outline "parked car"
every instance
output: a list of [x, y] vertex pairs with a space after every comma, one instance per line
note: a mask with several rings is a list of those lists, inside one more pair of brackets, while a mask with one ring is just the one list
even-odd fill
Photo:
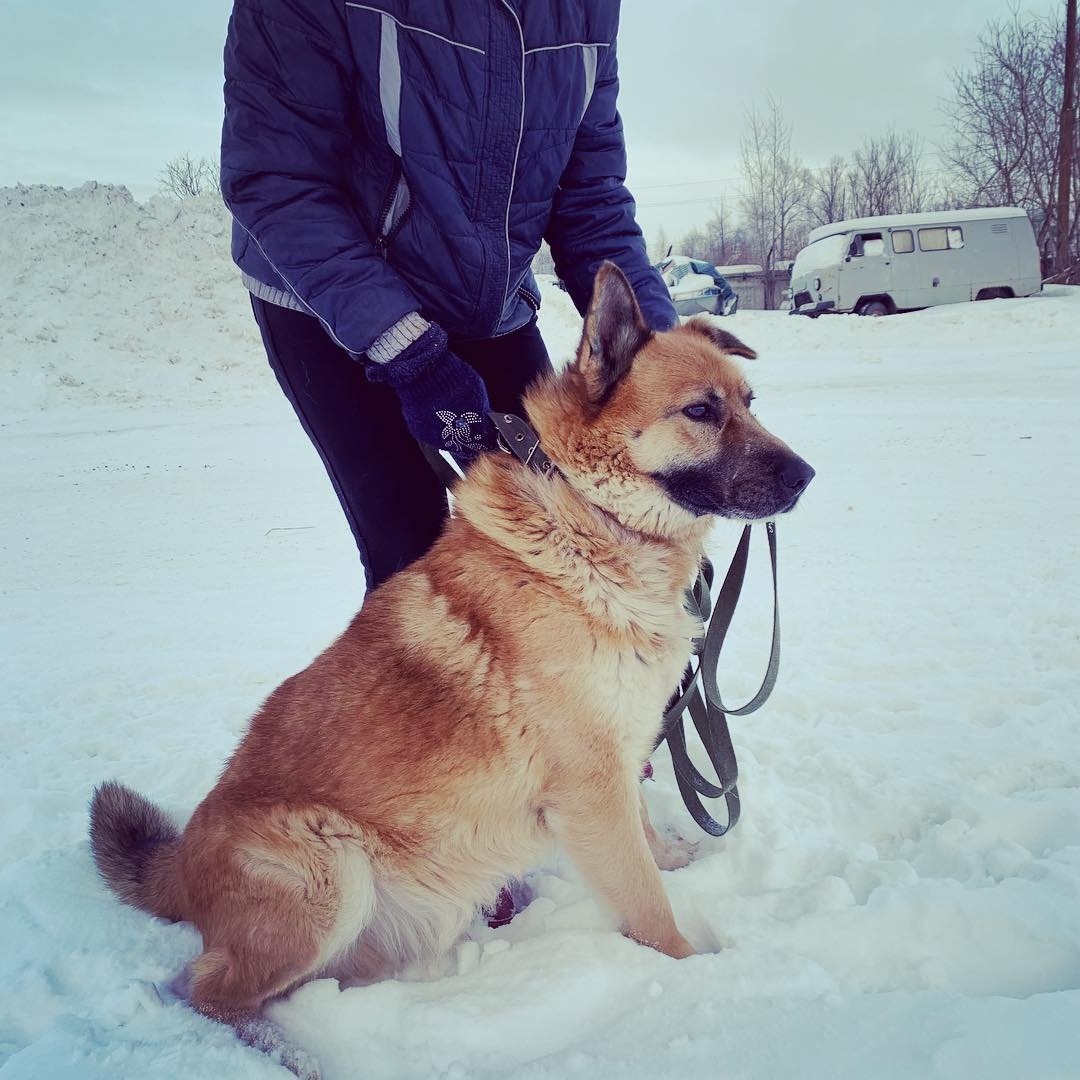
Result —
[[816, 316], [826, 312], [853, 312], [865, 315], [881, 315], [943, 304], [995, 298], [1033, 295], [1041, 290], [1039, 255], [1032, 227], [1025, 210], [1011, 207], [896, 215], [840, 221], [812, 230], [808, 245], [797, 254], [791, 276], [791, 313]]
[[738, 307], [738, 295], [712, 263], [679, 255], [669, 255], [660, 261], [655, 267], [660, 273], [668, 289], [678, 314], [684, 316], [702, 313], [727, 316], [735, 314]]

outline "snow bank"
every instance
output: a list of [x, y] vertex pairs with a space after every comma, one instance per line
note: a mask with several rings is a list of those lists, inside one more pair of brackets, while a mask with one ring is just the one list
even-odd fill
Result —
[[218, 198], [202, 197], [181, 202], [163, 197], [137, 204], [126, 188], [89, 183], [73, 190], [37, 186], [0, 189], [0, 348], [5, 408], [21, 411], [83, 404], [209, 403], [262, 393], [268, 389], [252, 320], [229, 255], [229, 218]]
[[[953, 1078], [1063, 1080], [1080, 1072], [1080, 640], [1077, 635], [1080, 290], [1054, 289], [1035, 299], [954, 306], [887, 319], [805, 318], [746, 311], [722, 323], [762, 353], [747, 369], [761, 418], [819, 470], [798, 512], [779, 524], [784, 651], [778, 688], [764, 712], [732, 724], [742, 771], [743, 821], [728, 838], [702, 840], [694, 864], [664, 877], [681, 925], [703, 954], [678, 964], [621, 939], [567, 865], [537, 868], [529, 909], [498, 932], [479, 925], [432, 979], [349, 989], [318, 981], [274, 1006], [274, 1015], [339, 1078], [506, 1077]], [[260, 699], [338, 633], [364, 595], [355, 549], [320, 465], [269, 376], [227, 253], [227, 221], [214, 203], [135, 205], [123, 190], [88, 186], [73, 192], [15, 188], [0, 195], [2, 442], [3, 782], [0, 788], [0, 1075], [4, 1080], [279, 1076], [270, 1062], [170, 998], [168, 980], [199, 948], [195, 933], [119, 906], [95, 879], [86, 842], [85, 804], [95, 782], [117, 775], [184, 818], [211, 783]], [[754, 688], [767, 652], [769, 603], [760, 545], [725, 653], [721, 683], [734, 699]], [[546, 288], [542, 326], [557, 355], [568, 354], [580, 326], [564, 293]], [[690, 833], [662, 751], [647, 792], [656, 821]], [[719, 527], [713, 550], [724, 560], [738, 530]]]

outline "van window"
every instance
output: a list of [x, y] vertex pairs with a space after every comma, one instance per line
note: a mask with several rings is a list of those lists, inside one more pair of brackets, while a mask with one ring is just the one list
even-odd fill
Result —
[[893, 249], [894, 253], [910, 253], [914, 251], [914, 242], [911, 230], [895, 230], [891, 233]]
[[804, 248], [797, 255], [792, 272], [795, 278], [818, 270], [836, 266], [844, 257], [848, 250], [848, 237], [843, 234], [835, 234], [815, 241]]
[[963, 233], [961, 227], [938, 227], [918, 230], [920, 251], [940, 251], [952, 249], [959, 249], [964, 246]]
[[884, 241], [880, 232], [857, 234], [852, 241], [849, 253], [852, 257], [868, 256], [872, 257], [884, 254]]
[[918, 231], [920, 251], [940, 251], [947, 250], [948, 244], [946, 227], [921, 229]]

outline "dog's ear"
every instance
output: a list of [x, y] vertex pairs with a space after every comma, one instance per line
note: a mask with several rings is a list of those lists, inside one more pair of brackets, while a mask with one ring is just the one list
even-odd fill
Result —
[[584, 376], [590, 400], [595, 404], [601, 403], [629, 370], [636, 355], [652, 336], [642, 316], [631, 286], [622, 272], [614, 263], [609, 261], [602, 264], [596, 276], [591, 302], [585, 321], [583, 337], [579, 352], [579, 366]]
[[707, 337], [720, 349], [728, 355], [741, 357], [752, 360], [757, 358], [757, 353], [729, 332], [718, 327], [707, 317], [692, 319], [685, 325]]

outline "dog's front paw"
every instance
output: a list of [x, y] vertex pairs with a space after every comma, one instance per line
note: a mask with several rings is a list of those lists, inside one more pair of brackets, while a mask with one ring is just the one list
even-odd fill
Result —
[[699, 843], [674, 835], [663, 837], [658, 834], [650, 842], [651, 851], [658, 868], [667, 871], [683, 868], [695, 859]]

